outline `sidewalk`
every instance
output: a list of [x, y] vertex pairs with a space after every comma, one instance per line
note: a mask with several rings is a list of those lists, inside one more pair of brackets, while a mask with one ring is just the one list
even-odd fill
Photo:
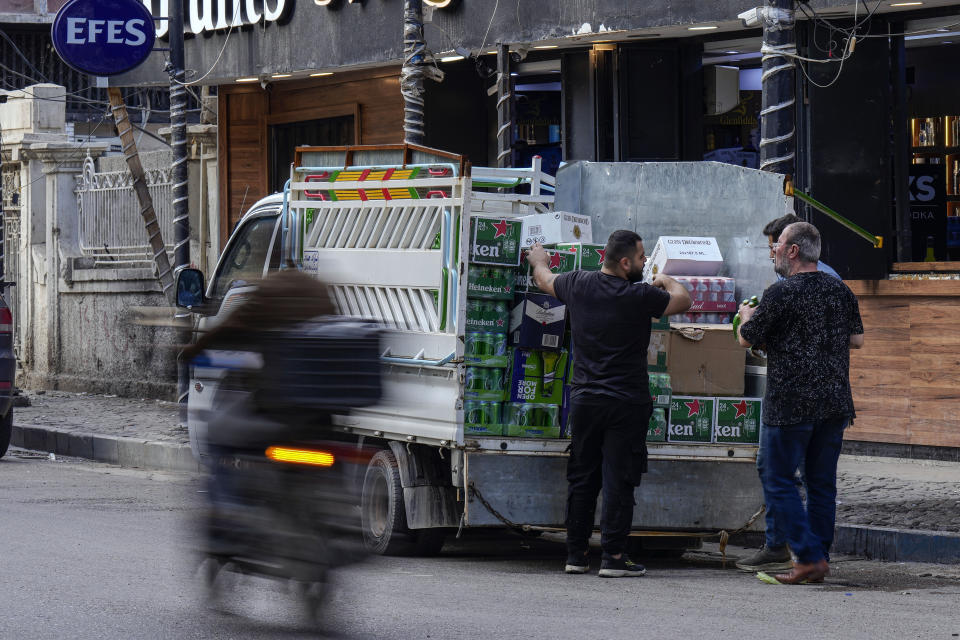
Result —
[[[842, 455], [839, 467], [836, 552], [894, 561], [960, 563], [960, 467], [959, 463]], [[190, 451], [187, 430], [180, 425], [178, 404], [169, 402], [51, 391], [47, 392], [25, 392], [33, 406], [15, 408], [13, 446], [96, 460], [129, 467], [194, 471], [200, 470]]]

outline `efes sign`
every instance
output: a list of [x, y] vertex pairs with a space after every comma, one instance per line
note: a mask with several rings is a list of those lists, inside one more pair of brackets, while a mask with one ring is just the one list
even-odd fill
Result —
[[[278, 22], [285, 19], [292, 13], [296, 0], [185, 0], [185, 32], [196, 34], [208, 33], [262, 23]], [[146, 8], [158, 19], [157, 36], [162, 38], [167, 34], [168, 28], [169, 6], [170, 0], [141, 0]], [[425, 5], [441, 9], [453, 8], [460, 0], [423, 0]], [[334, 9], [341, 5], [344, 0], [313, 0], [315, 5]], [[360, 4], [364, 0], [345, 0], [350, 4]]]
[[152, 14], [137, 0], [70, 0], [57, 13], [52, 26], [52, 38], [55, 50], [68, 65], [81, 72], [97, 76], [108, 76], [125, 72], [141, 64], [151, 53], [155, 40], [155, 32]]

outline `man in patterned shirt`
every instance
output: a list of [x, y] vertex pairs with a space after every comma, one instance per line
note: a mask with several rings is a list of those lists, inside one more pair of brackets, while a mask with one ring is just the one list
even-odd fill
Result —
[[[855, 413], [849, 381], [849, 349], [863, 346], [863, 328], [856, 297], [842, 281], [817, 269], [821, 244], [819, 231], [810, 223], [798, 222], [787, 226], [773, 245], [775, 269], [784, 279], [768, 287], [758, 307], [742, 306], [738, 339], [743, 346], [765, 345], [768, 358], [768, 377], [762, 417], [761, 446], [767, 456], [761, 478], [766, 502], [798, 561], [789, 573], [774, 576], [782, 583], [822, 582], [829, 571], [828, 558], [835, 524], [836, 472], [844, 430]], [[808, 502], [805, 510], [793, 475], [803, 459]]]

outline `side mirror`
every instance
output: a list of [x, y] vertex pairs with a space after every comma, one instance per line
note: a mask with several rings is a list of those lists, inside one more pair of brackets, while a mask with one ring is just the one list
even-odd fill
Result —
[[203, 273], [197, 269], [185, 268], [178, 272], [176, 283], [176, 303], [178, 307], [190, 309], [205, 303], [204, 289], [205, 290]]

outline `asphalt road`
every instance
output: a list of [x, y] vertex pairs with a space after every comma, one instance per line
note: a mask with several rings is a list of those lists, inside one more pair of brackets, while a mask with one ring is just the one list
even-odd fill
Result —
[[[490, 534], [469, 537], [447, 547], [441, 557], [432, 559], [380, 558], [340, 574], [326, 617], [324, 637], [353, 638], [667, 638], [871, 638], [951, 638], [960, 636], [960, 568], [931, 565], [887, 564], [840, 558], [826, 586], [767, 586], [750, 576], [722, 566], [715, 545], [677, 560], [647, 560], [647, 577], [604, 581], [594, 575], [568, 576], [561, 573], [562, 547], [552, 540], [537, 540], [525, 548], [515, 536]], [[195, 571], [193, 520], [200, 511], [202, 482], [197, 477], [136, 471], [73, 460], [52, 460], [15, 449], [0, 464], [0, 638], [21, 640], [61, 638], [150, 639], [319, 637], [302, 623], [295, 599], [277, 583], [252, 578], [237, 581], [223, 612], [209, 611], [202, 603]]]

